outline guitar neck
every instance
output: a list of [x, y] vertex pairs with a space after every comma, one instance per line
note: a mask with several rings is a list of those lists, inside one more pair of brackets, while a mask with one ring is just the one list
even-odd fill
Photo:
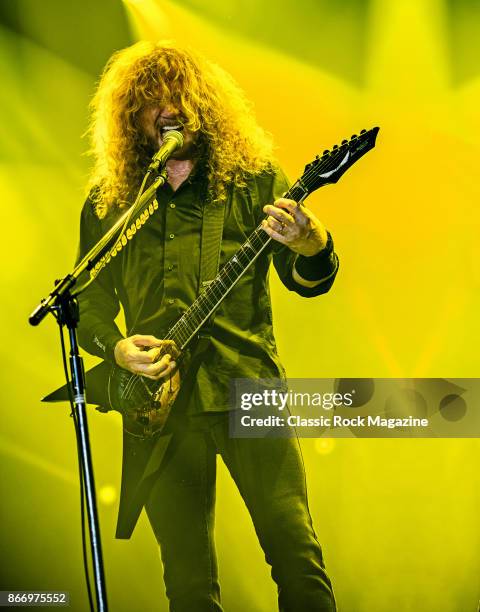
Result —
[[[204, 324], [216, 310], [225, 298], [256, 259], [272, 240], [264, 230], [260, 224], [243, 244], [235, 254], [221, 269], [217, 275], [207, 286], [180, 318], [168, 331], [165, 339], [174, 340], [178, 347], [183, 350]], [[308, 193], [298, 180], [283, 197], [301, 202]]]
[[[217, 275], [182, 316], [170, 329], [165, 338], [173, 340], [182, 351], [185, 347], [214, 312], [243, 275], [272, 240], [260, 224], [230, 260], [223, 266]], [[354, 163], [375, 146], [375, 142], [379, 127], [374, 127], [368, 131], [362, 129], [359, 136], [353, 135], [349, 141], [345, 140], [339, 145], [334, 145], [331, 151], [327, 150], [306, 166], [303, 174], [283, 196], [300, 203], [312, 192], [325, 185], [335, 183]]]

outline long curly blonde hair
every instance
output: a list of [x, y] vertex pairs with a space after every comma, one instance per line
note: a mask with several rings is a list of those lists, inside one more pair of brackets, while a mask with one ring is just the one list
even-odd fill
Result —
[[205, 147], [209, 201], [226, 200], [229, 183], [243, 188], [247, 174], [257, 174], [269, 169], [275, 164], [271, 137], [257, 124], [251, 105], [238, 85], [223, 69], [187, 48], [181, 48], [173, 43], [141, 41], [114, 54], [107, 64], [91, 103], [91, 123], [88, 131], [91, 139], [91, 153], [95, 159], [87, 190], [95, 194], [95, 203], [98, 216], [103, 217], [116, 207], [122, 208], [132, 201], [140, 185], [151, 155], [146, 138], [139, 126], [140, 111], [148, 104], [172, 105], [180, 111], [185, 120], [185, 127], [198, 134]]

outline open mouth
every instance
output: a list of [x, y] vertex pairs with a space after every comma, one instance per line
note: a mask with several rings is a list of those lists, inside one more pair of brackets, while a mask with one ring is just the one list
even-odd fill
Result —
[[185, 128], [184, 127], [182, 124], [176, 124], [178, 125], [166, 126], [160, 126], [160, 132], [163, 133], [174, 130], [181, 131]]
[[163, 117], [160, 113], [155, 120], [155, 127], [157, 131], [161, 134], [174, 130], [181, 131], [185, 128], [182, 122], [177, 119], [179, 118], [173, 117], [169, 118]]

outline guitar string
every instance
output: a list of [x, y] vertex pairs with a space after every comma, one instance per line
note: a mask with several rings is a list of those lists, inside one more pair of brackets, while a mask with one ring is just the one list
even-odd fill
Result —
[[[132, 374], [129, 378], [122, 394], [124, 398], [131, 394], [135, 389], [139, 382], [143, 382], [144, 377], [138, 374]], [[229, 290], [233, 288], [235, 284], [242, 274], [247, 271], [251, 263], [255, 259], [252, 259], [249, 263], [245, 265], [241, 274], [237, 276], [231, 284]], [[169, 339], [173, 339], [172, 336], [174, 336], [173, 329], [178, 326], [178, 321], [169, 331], [163, 339], [165, 340]], [[262, 249], [266, 247], [270, 240], [269, 236], [268, 239], [264, 244], [263, 248], [258, 251], [256, 255], [257, 257], [260, 253]], [[190, 308], [182, 316], [182, 318], [187, 314], [195, 303], [194, 302]], [[182, 334], [178, 330], [178, 337], [182, 339]], [[182, 348], [185, 346], [187, 342], [182, 342]], [[221, 272], [223, 271], [229, 262], [223, 267]], [[228, 292], [228, 291], [223, 294], [222, 299]], [[197, 327], [201, 327], [203, 320]], [[203, 298], [205, 294], [203, 294], [200, 296], [198, 296]], [[216, 279], [212, 280], [212, 284], [214, 283]], [[206, 317], [207, 320], [210, 314], [209, 313]], [[232, 271], [236, 274], [235, 270]], [[197, 302], [199, 298], [197, 298], [196, 302]], [[258, 229], [253, 233], [257, 232]], [[208, 289], [211, 287], [209, 285]], [[192, 336], [195, 332], [194, 330]], [[267, 236], [267, 234], [264, 235]]]
[[[173, 336], [177, 336], [184, 347], [195, 333], [199, 326], [195, 316], [200, 313], [200, 327], [203, 323], [202, 319], [207, 318], [219, 304], [219, 298], [223, 298], [223, 293], [220, 289], [220, 295], [216, 296], [215, 292], [219, 283], [223, 286], [222, 275], [227, 276], [227, 280], [231, 282], [229, 272], [233, 273], [234, 279], [233, 283], [237, 281], [236, 276], [242, 274], [243, 268], [248, 268], [256, 257], [255, 248], [259, 248], [255, 243], [256, 239], [260, 241], [260, 246], [262, 250], [271, 239], [270, 237], [266, 240], [259, 237], [265, 233], [259, 225], [243, 244], [234, 256], [224, 265], [219, 273], [207, 288], [204, 294], [201, 294], [170, 330], [164, 339], [173, 339]], [[305, 191], [302, 186], [303, 184], [309, 191], [311, 175], [318, 175], [319, 169], [310, 170], [290, 188], [286, 195], [290, 196], [294, 195], [295, 190], [300, 190]], [[246, 250], [254, 250], [254, 256], [251, 260]], [[208, 315], [203, 316], [203, 308], [207, 305]], [[193, 331], [188, 323], [189, 318], [194, 324]], [[244, 255], [248, 263], [244, 264], [240, 258]], [[240, 264], [240, 271], [236, 270], [233, 264]], [[210, 297], [214, 297], [214, 303], [210, 304]], [[331, 157], [328, 161], [337, 163]], [[322, 168], [323, 172], [327, 168]], [[182, 332], [186, 333], [185, 337]]]
[[[194, 334], [196, 330], [198, 321], [195, 321], [195, 316], [199, 311], [200, 315], [200, 320], [204, 318], [202, 315], [202, 308], [206, 305], [201, 303], [205, 301], [208, 311], [216, 307], [216, 303], [213, 305], [209, 303], [209, 298], [212, 297], [216, 298], [215, 291], [219, 283], [223, 286], [222, 278], [222, 274], [227, 276], [228, 281], [230, 281], [229, 271], [233, 273], [234, 277], [239, 273], [232, 264], [240, 264], [241, 269], [245, 266], [249, 266], [252, 260], [245, 250], [258, 248], [255, 242], [258, 238], [260, 241], [260, 246], [264, 246], [263, 241], [258, 234], [265, 234], [259, 225], [254, 231], [236, 253], [223, 267], [219, 274], [212, 281], [205, 293], [200, 296], [182, 316], [182, 318], [170, 329], [166, 340], [178, 333], [183, 344], [189, 340], [188, 323], [186, 319], [190, 318], [195, 324]], [[313, 175], [318, 175], [319, 168], [311, 169], [289, 189], [286, 195], [292, 196], [296, 190], [300, 190], [304, 191], [301, 184], [305, 185], [307, 192], [310, 187], [310, 180]], [[328, 165], [336, 165], [337, 161], [330, 158], [324, 161], [327, 162], [321, 170], [327, 170]], [[182, 327], [186, 328], [187, 336], [183, 337], [181, 333]], [[248, 262], [244, 265], [240, 259], [244, 255]], [[347, 148], [347, 147], [342, 151], [342, 155]], [[220, 290], [220, 298], [222, 293]]]
[[[177, 336], [184, 347], [198, 328], [204, 318], [203, 309], [206, 305], [208, 310], [212, 312], [218, 304], [218, 297], [222, 297], [222, 290], [217, 298], [215, 291], [220, 283], [225, 288], [222, 277], [222, 273], [227, 276], [227, 280], [230, 281], [229, 270], [234, 276], [240, 273], [233, 267], [233, 263], [239, 263], [242, 270], [243, 265], [248, 267], [253, 259], [249, 259], [246, 249], [255, 247], [254, 242], [259, 233], [264, 234], [260, 225], [241, 247], [234, 257], [226, 263], [217, 277], [213, 279], [206, 292], [196, 300], [169, 331], [169, 334], [163, 339], [169, 339]], [[295, 189], [304, 190], [302, 185], [306, 186], [308, 192], [311, 176], [318, 176], [319, 172], [328, 171], [329, 166], [335, 168], [338, 164], [338, 158], [343, 156], [350, 147], [346, 144], [332, 150], [336, 153], [332, 157], [331, 153], [325, 160], [324, 163], [309, 169], [290, 189], [287, 195], [292, 196]], [[358, 140], [364, 141], [368, 132], [364, 132]], [[244, 265], [240, 259], [244, 254], [248, 262]], [[189, 333], [191, 326], [188, 320], [193, 321], [194, 325], [192, 334]], [[214, 297], [214, 305], [209, 302], [209, 297]], [[186, 335], [181, 334], [183, 327]], [[195, 319], [199, 314], [199, 322]], [[262, 247], [264, 241], [260, 240]]]
[[[163, 340], [174, 339], [175, 334], [181, 342], [182, 351], [193, 336], [209, 317], [250, 266], [272, 239], [263, 230], [260, 224], [241, 246], [232, 258], [225, 264], [217, 275], [207, 287], [204, 293], [199, 296], [176, 323], [172, 326]], [[309, 195], [308, 190], [320, 172], [328, 172], [330, 166], [332, 171], [344, 155], [350, 148], [350, 142], [333, 150], [323, 162], [310, 169], [294, 183], [284, 196], [293, 196], [296, 189], [303, 192], [302, 197]], [[220, 279], [224, 272], [230, 284], [225, 292], [220, 291], [220, 295], [212, 306], [209, 301], [211, 293], [215, 299], [215, 291], [219, 282], [224, 286]], [[139, 381], [144, 381], [144, 376], [137, 374], [132, 374], [124, 390], [124, 398], [126, 392], [130, 393]], [[192, 317], [196, 309], [200, 313], [201, 319], [189, 333], [189, 324], [187, 319], [196, 320]], [[373, 130], [369, 130], [357, 138], [357, 142], [367, 140], [368, 136]], [[245, 249], [251, 246], [255, 256], [250, 260]], [[202, 302], [206, 302], [207, 314], [202, 318]], [[247, 260], [246, 265], [239, 261], [241, 255], [245, 255]], [[241, 268], [239, 273], [233, 266], [234, 262], [240, 264]], [[228, 271], [229, 267], [235, 279], [231, 281]], [[261, 244], [259, 248], [252, 243], [258, 239]], [[187, 334], [184, 339], [182, 335], [182, 325]], [[255, 254], [255, 248], [259, 249]], [[322, 160], [321, 156], [318, 161]]]
[[[181, 343], [182, 350], [187, 345], [191, 338], [207, 319], [250, 266], [263, 249], [268, 245], [272, 238], [263, 231], [260, 224], [252, 233], [242, 245], [235, 255], [223, 266], [219, 273], [207, 288], [205, 293], [201, 294], [174, 325], [163, 339], [178, 339]], [[336, 150], [335, 160], [330, 155], [324, 163], [314, 168], [309, 169], [305, 175], [295, 182], [285, 195], [292, 196], [296, 190], [306, 192], [310, 187], [311, 179], [321, 171], [328, 171], [329, 166], [336, 166], [340, 152], [340, 158], [348, 150], [348, 146]], [[226, 292], [221, 293], [214, 304], [209, 304], [210, 297], [215, 297], [215, 293], [220, 277], [224, 272], [230, 282], [229, 270], [233, 273], [234, 278]], [[135, 374], [130, 377], [123, 394], [132, 392], [137, 383], [144, 380], [143, 376]], [[258, 248], [254, 243], [258, 239], [262, 244], [251, 260], [244, 249], [248, 245]], [[246, 255], [247, 263], [243, 265], [239, 258]], [[240, 263], [240, 272], [234, 268], [233, 262]], [[202, 313], [202, 309], [205, 305], [200, 302], [206, 302], [207, 314]], [[189, 326], [188, 319], [193, 320], [195, 324], [193, 329]], [[200, 321], [195, 321], [194, 316], [200, 312]]]
[[[129, 378], [122, 395], [125, 397], [132, 392], [138, 383], [141, 382], [143, 383], [144, 377], [140, 375], [136, 374], [132, 374]], [[244, 267], [242, 272], [229, 287], [229, 290], [233, 289], [236, 282], [244, 272], [246, 272], [249, 267], [251, 262], [253, 262], [253, 258], [250, 263], [249, 263]], [[173, 329], [172, 327], [169, 333], [165, 336], [164, 340], [171, 339], [174, 334], [171, 333]], [[265, 241], [263, 248], [258, 251], [256, 255], [257, 257], [260, 253], [262, 249], [266, 247], [270, 240], [269, 236], [269, 240]], [[221, 296], [222, 298], [227, 295], [228, 291]], [[184, 341], [182, 348], [187, 345]], [[203, 320], [197, 327], [201, 327]], [[179, 332], [179, 336], [181, 339], [181, 335]], [[210, 316], [210, 313], [206, 317]], [[202, 298], [203, 296], [205, 294], [202, 294]], [[193, 330], [193, 335], [195, 332]], [[185, 314], [188, 312], [187, 310]]]
[[[183, 349], [194, 334], [203, 323], [203, 319], [207, 318], [219, 304], [224, 294], [218, 286], [219, 284], [226, 288], [223, 282], [225, 275], [230, 284], [235, 283], [243, 272], [244, 268], [248, 268], [256, 257], [255, 249], [264, 248], [271, 238], [266, 240], [259, 237], [259, 233], [264, 234], [260, 225], [248, 238], [238, 251], [223, 267], [219, 274], [212, 281], [205, 292], [196, 300], [169, 331], [165, 339], [179, 339]], [[305, 177], [296, 182], [286, 194], [290, 197], [294, 195], [296, 190], [302, 190], [303, 184], [308, 192], [310, 185], [310, 177], [308, 172]], [[254, 257], [250, 259], [246, 249], [254, 251]], [[246, 263], [241, 262], [241, 257], [245, 255]], [[318, 175], [318, 168], [314, 170], [314, 174]], [[260, 243], [259, 247], [255, 243], [258, 239]], [[230, 277], [230, 271], [233, 275], [234, 281]], [[239, 264], [240, 271], [234, 265]], [[219, 296], [215, 295], [218, 288]], [[210, 302], [213, 297], [213, 304]]]

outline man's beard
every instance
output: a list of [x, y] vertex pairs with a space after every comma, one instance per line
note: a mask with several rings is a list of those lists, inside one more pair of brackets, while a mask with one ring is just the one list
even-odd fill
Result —
[[169, 159], [183, 161], [197, 158], [200, 154], [198, 144], [194, 141], [183, 144], [181, 148], [173, 152]]

